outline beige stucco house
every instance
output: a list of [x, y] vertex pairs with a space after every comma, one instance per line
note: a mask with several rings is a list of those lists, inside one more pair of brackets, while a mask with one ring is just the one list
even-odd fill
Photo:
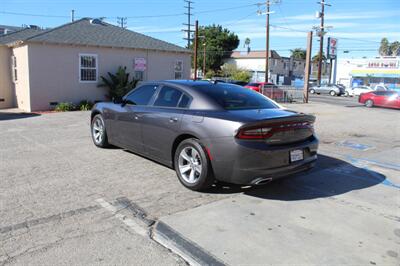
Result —
[[0, 108], [17, 107], [28, 112], [52, 109], [58, 102], [71, 102], [76, 103], [82, 100], [100, 101], [105, 99], [106, 89], [98, 87], [100, 76], [106, 76], [108, 71], [114, 73], [119, 66], [126, 66], [132, 77], [144, 80], [185, 79], [190, 78], [190, 68], [191, 52], [184, 48], [94, 19], [85, 18], [50, 30], [44, 30], [27, 28], [19, 31], [4, 35], [0, 37]]

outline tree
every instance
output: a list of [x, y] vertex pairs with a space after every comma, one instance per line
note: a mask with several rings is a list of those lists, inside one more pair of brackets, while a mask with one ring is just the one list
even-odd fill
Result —
[[[220, 69], [224, 58], [228, 58], [233, 50], [237, 48], [239, 44], [239, 39], [237, 35], [227, 29], [222, 27], [223, 26], [213, 24], [213, 25], [199, 27], [198, 36], [204, 36], [205, 40], [206, 58], [206, 70], [212, 70], [216, 71]], [[203, 68], [203, 54], [199, 49], [197, 63], [200, 68]], [[193, 43], [190, 47], [193, 48]]]
[[117, 99], [122, 97], [128, 92], [134, 88], [136, 87], [138, 80], [134, 79], [133, 78], [130, 82], [129, 79], [129, 73], [126, 72], [126, 67], [123, 67], [119, 66], [117, 71], [116, 74], [111, 74], [113, 73], [108, 72], [109, 79], [106, 79], [108, 78], [102, 76], [100, 77], [103, 82], [104, 83], [99, 84], [98, 87], [108, 87], [108, 93], [106, 97], [111, 100], [113, 99]]
[[221, 74], [225, 77], [227, 77], [233, 80], [248, 82], [250, 81], [251, 77], [252, 76], [250, 72], [244, 69], [239, 68], [238, 69], [236, 65], [232, 64], [225, 63], [225, 64], [221, 66]]
[[390, 44], [389, 48], [390, 50], [391, 56], [400, 56], [400, 43], [399, 41], [395, 41], [391, 43]]
[[295, 59], [301, 60], [305, 60], [306, 58], [306, 50], [301, 48], [297, 48], [290, 50], [291, 54], [291, 57]]
[[[316, 54], [316, 55], [312, 57], [312, 62], [316, 64], [319, 63], [320, 53]], [[325, 55], [324, 54], [323, 52], [322, 57], [322, 61], [325, 61], [326, 59]]]
[[250, 48], [249, 47], [251, 42], [250, 38], [246, 38], [244, 42], [244, 47]]
[[380, 55], [383, 56], [389, 56], [390, 54], [390, 44], [387, 38], [382, 38], [380, 45], [379, 52]]

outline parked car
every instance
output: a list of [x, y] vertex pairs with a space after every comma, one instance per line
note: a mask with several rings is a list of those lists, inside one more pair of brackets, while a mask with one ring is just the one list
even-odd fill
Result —
[[379, 106], [384, 107], [395, 108], [400, 109], [400, 95], [398, 92], [394, 91], [371, 91], [373, 92], [362, 93], [359, 97], [359, 102], [363, 104], [367, 107]]
[[106, 147], [110, 144], [127, 149], [175, 169], [179, 180], [185, 187], [195, 190], [203, 190], [208, 188], [216, 181], [221, 181], [238, 184], [261, 185], [281, 177], [306, 170], [314, 166], [317, 156], [318, 141], [314, 134], [313, 124], [315, 120], [314, 116], [283, 109], [265, 96], [240, 86], [218, 82], [173, 80], [175, 81], [146, 82], [130, 92], [119, 102], [102, 102], [95, 105], [91, 114], [91, 133], [94, 144], [99, 147]]
[[345, 89], [341, 86], [334, 84], [336, 85], [329, 84], [325, 84], [327, 85], [314, 86], [309, 89], [309, 92], [312, 94], [328, 94], [332, 96], [339, 96], [343, 94], [345, 94]]
[[266, 84], [274, 85], [273, 83], [265, 82], [251, 82], [247, 84], [243, 87], [251, 89], [258, 92], [261, 92], [261, 88]]
[[362, 93], [366, 93], [367, 92], [373, 91], [373, 89], [371, 87], [367, 86], [357, 86], [355, 87], [354, 87], [346, 89], [345, 94], [345, 96], [358, 96]]

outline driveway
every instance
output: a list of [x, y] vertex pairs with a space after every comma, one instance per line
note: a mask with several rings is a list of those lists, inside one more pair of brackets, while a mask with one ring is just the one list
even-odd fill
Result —
[[173, 170], [121, 149], [98, 149], [92, 144], [89, 129], [89, 112], [56, 113], [22, 117], [0, 114], [0, 242], [0, 263], [7, 264], [182, 264], [209, 261], [225, 264], [302, 264], [399, 265], [400, 229], [399, 223], [400, 153], [399, 127], [393, 123], [399, 114], [391, 110], [354, 108], [321, 103], [291, 105], [290, 108], [317, 114], [317, 132], [321, 141], [320, 158], [317, 167], [309, 172], [257, 188], [245, 188], [227, 185], [215, 187], [207, 193], [193, 192], [181, 187]]

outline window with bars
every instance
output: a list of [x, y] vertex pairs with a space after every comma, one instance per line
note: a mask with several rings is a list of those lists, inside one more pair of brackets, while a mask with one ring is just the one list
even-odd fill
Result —
[[174, 79], [182, 79], [183, 77], [183, 61], [181, 60], [177, 60], [175, 61], [174, 72]]
[[11, 59], [12, 76], [12, 78], [15, 83], [18, 79], [17, 66], [17, 61], [15, 56], [12, 56]]
[[97, 82], [97, 76], [98, 68], [97, 55], [93, 54], [80, 54], [79, 57], [79, 81], [82, 82]]

